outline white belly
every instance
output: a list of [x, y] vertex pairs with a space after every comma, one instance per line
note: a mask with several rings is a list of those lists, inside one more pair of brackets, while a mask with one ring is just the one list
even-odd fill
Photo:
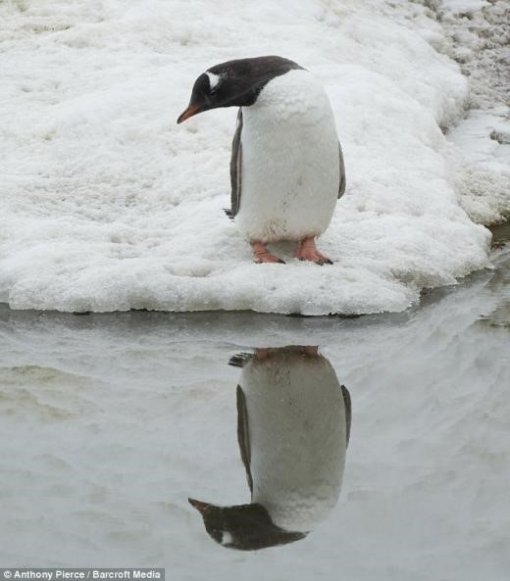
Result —
[[275, 524], [287, 530], [307, 531], [312, 529], [327, 516], [337, 502], [340, 491], [345, 461], [346, 441], [346, 419], [344, 402], [339, 382], [330, 363], [324, 357], [306, 358], [285, 353], [283, 349], [281, 354], [275, 354], [267, 361], [253, 360], [244, 368], [240, 383], [246, 397], [253, 483], [252, 501], [264, 505]]
[[325, 91], [309, 72], [302, 70], [293, 70], [268, 82], [254, 105], [243, 108], [242, 151], [242, 192], [240, 206], [236, 221], [240, 229], [248, 239], [266, 242], [282, 240], [298, 240], [308, 236], [317, 236], [323, 233], [329, 224], [337, 201], [339, 182], [339, 164], [338, 141], [333, 114]]

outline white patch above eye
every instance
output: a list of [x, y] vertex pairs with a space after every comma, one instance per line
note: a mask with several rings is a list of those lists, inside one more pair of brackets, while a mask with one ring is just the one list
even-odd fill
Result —
[[208, 76], [211, 90], [217, 87], [221, 79], [221, 76], [207, 71], [206, 74]]
[[233, 539], [233, 535], [230, 533], [226, 531], [222, 531], [222, 535], [220, 543], [223, 545], [229, 544], [232, 543]]

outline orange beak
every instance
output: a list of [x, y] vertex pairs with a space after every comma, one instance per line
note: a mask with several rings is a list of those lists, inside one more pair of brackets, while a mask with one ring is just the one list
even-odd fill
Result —
[[190, 105], [178, 118], [177, 120], [177, 124], [179, 124], [200, 112], [198, 106], [194, 105]]
[[195, 508], [203, 515], [206, 514], [209, 509], [210, 505], [204, 502], [196, 500], [197, 499], [188, 498], [189, 503]]

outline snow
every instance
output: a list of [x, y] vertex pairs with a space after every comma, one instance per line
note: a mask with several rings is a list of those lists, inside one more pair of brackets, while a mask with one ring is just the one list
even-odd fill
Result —
[[[460, 121], [468, 95], [468, 84], [453, 61], [436, 50], [444, 31], [423, 6], [401, 1], [347, 0], [343, 3], [311, 1], [216, 2], [213, 9], [208, 1], [118, 0], [91, 1], [23, 0], [0, 5], [3, 74], [0, 153], [3, 165], [0, 180], [0, 299], [16, 309], [54, 309], [65, 311], [151, 309], [176, 311], [248, 309], [265, 312], [318, 314], [402, 311], [418, 301], [422, 288], [450, 284], [472, 271], [488, 266], [489, 231], [471, 221], [459, 203], [457, 187], [472, 168], [461, 167], [461, 177], [451, 162], [452, 146], [440, 131]], [[280, 250], [288, 265], [253, 265], [247, 243], [221, 210], [229, 204], [228, 162], [236, 112], [228, 109], [202, 114], [177, 127], [175, 120], [186, 105], [195, 78], [218, 61], [274, 53], [291, 58], [311, 70], [327, 86], [346, 160], [347, 193], [338, 203], [332, 224], [320, 241], [320, 248], [336, 262], [332, 267], [295, 263], [287, 246]], [[507, 199], [495, 205], [489, 196], [478, 196], [476, 216], [502, 215]], [[486, 168], [490, 179], [495, 168]]]
[[449, 133], [448, 138], [455, 147], [452, 153], [452, 162], [456, 168], [456, 181], [462, 205], [475, 221], [488, 224], [501, 221], [510, 214], [510, 110], [508, 98], [508, 81], [510, 74], [510, 7], [507, 2], [499, 0], [491, 2], [473, 2], [465, 0], [444, 0], [441, 5], [441, 20], [450, 43], [445, 49], [460, 65], [463, 72], [469, 80], [469, 110], [465, 119]]
[[492, 223], [500, 221], [509, 211], [510, 189], [510, 121], [507, 117], [508, 107], [495, 107], [488, 109], [473, 109], [466, 120], [450, 132], [449, 138], [458, 148], [457, 152], [461, 155], [456, 162], [458, 166], [457, 180], [463, 206], [471, 217], [482, 223]]
[[489, 2], [486, 0], [443, 0], [442, 3], [445, 6], [450, 10], [454, 12], [468, 12], [474, 10], [478, 10], [489, 5]]

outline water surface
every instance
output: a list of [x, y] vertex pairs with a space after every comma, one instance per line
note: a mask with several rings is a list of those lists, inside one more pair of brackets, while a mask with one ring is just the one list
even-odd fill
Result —
[[[226, 579], [331, 579], [335, 575], [358, 580], [506, 580], [510, 569], [508, 487], [510, 479], [510, 290], [510, 251], [502, 249], [497, 256], [495, 270], [479, 273], [458, 286], [425, 294], [421, 306], [400, 315], [353, 318], [297, 318], [238, 313], [167, 314], [138, 312], [79, 316], [0, 309], [0, 469], [2, 473], [0, 555], [5, 566], [164, 566], [170, 579]], [[237, 523], [212, 536], [189, 498], [220, 507], [260, 505], [267, 513], [251, 508], [268, 547], [257, 551], [232, 549], [240, 529]], [[248, 376], [243, 360], [259, 353], [268, 377]], [[316, 365], [317, 397], [310, 397], [305, 385], [311, 365]], [[295, 362], [278, 358], [282, 347], [303, 346]], [[251, 448], [239, 438], [242, 425], [252, 437]], [[246, 449], [251, 450], [252, 484], [246, 466]], [[350, 417], [348, 431], [346, 401], [341, 386], [349, 392]], [[241, 406], [238, 384], [248, 394]]]

